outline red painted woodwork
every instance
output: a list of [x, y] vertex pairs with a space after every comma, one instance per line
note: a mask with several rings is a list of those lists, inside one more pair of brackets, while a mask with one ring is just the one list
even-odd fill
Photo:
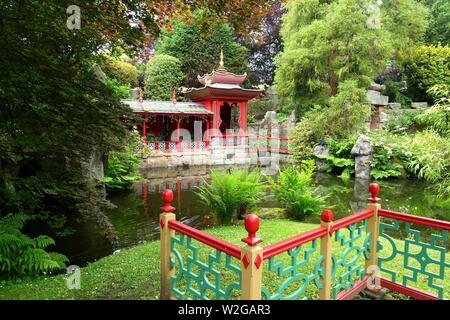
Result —
[[180, 222], [172, 219], [169, 223], [169, 228], [179, 232], [188, 236], [200, 242], [210, 246], [231, 256], [240, 259], [241, 251], [239, 247], [235, 245], [225, 241], [221, 240], [210, 235], [206, 233], [191, 227]]
[[172, 205], [171, 207], [171, 202], [173, 199], [174, 198], [173, 191], [169, 189], [165, 189], [162, 193], [162, 198], [165, 203], [164, 206], [160, 207], [161, 210], [165, 212], [171, 212], [175, 210], [176, 208], [175, 209]]
[[248, 265], [249, 267], [250, 262], [247, 254], [245, 254], [242, 259], [242, 263], [243, 263], [245, 269], [247, 269]]
[[245, 228], [249, 235], [245, 238], [241, 239], [242, 242], [246, 243], [251, 246], [254, 246], [262, 242], [262, 239], [256, 237], [256, 233], [259, 229], [260, 223], [259, 217], [254, 214], [250, 214], [246, 216], [245, 221]]
[[256, 259], [255, 257], [255, 261], [254, 263], [257, 269], [259, 269], [263, 260], [260, 255], [257, 255]]
[[268, 246], [264, 247], [263, 254], [263, 259], [265, 260], [291, 249], [308, 242], [321, 237], [327, 233], [327, 229], [324, 227], [319, 227], [312, 230], [298, 235], [293, 237]]
[[380, 198], [377, 197], [378, 193], [379, 193], [380, 189], [379, 185], [375, 183], [371, 183], [369, 186], [369, 190], [371, 194], [371, 196], [368, 200], [373, 203], [376, 203], [380, 201]]
[[440, 300], [439, 298], [421, 290], [401, 285], [384, 278], [380, 278], [380, 284], [381, 286], [397, 292], [402, 293], [410, 297], [421, 300]]
[[329, 222], [333, 221], [334, 217], [333, 211], [329, 210], [324, 210], [321, 215], [321, 220], [324, 222]]
[[335, 221], [332, 227], [333, 232], [350, 225], [368, 218], [372, 216], [374, 214], [374, 210], [372, 209], [367, 209]]
[[367, 282], [368, 276], [364, 276], [366, 277], [362, 280], [356, 280], [354, 286], [347, 291], [341, 291], [337, 296], [337, 300], [350, 300], [355, 296], [358, 294], [367, 287]]
[[404, 213], [387, 210], [381, 209], [380, 208], [378, 212], [380, 216], [387, 218], [404, 221], [416, 224], [418, 224], [445, 230], [450, 230], [450, 222], [446, 221], [428, 218]]

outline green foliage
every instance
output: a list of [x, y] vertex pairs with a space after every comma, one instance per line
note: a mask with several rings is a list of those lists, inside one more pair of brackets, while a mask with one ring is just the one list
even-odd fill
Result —
[[[132, 113], [128, 106], [121, 104], [119, 97], [101, 80], [95, 66], [99, 64], [99, 52], [120, 42], [127, 50], [132, 50], [139, 43], [144, 30], [131, 25], [128, 12], [137, 10], [143, 1], [125, 0], [121, 2], [86, 0], [81, 5], [82, 24], [80, 30], [70, 30], [65, 23], [70, 16], [66, 13], [67, 8], [75, 3], [67, 0], [53, 1], [23, 1], [3, 0], [0, 5], [1, 18], [0, 57], [1, 62], [0, 79], [0, 214], [24, 212], [61, 232], [66, 226], [66, 221], [80, 217], [80, 213], [93, 218], [107, 206], [102, 191], [95, 188], [96, 183], [87, 174], [87, 167], [95, 151], [101, 154], [119, 148], [127, 135], [131, 125]], [[149, 24], [152, 20], [146, 11], [141, 11], [142, 23]]]
[[230, 225], [236, 213], [243, 214], [254, 209], [256, 205], [262, 198], [264, 194], [263, 191], [264, 187], [261, 182], [262, 177], [260, 172], [257, 169], [252, 171], [240, 169], [231, 169], [227, 171], [221, 171], [211, 170], [211, 183], [205, 182], [205, 186], [199, 188], [197, 194], [201, 200], [211, 211], [219, 225]]
[[396, 102], [401, 104], [401, 106], [405, 107], [410, 106], [412, 101], [403, 91], [399, 82], [390, 80], [389, 80], [382, 82], [385, 87], [383, 94], [389, 97], [389, 101], [392, 102]]
[[302, 120], [298, 123], [293, 131], [292, 137], [291, 150], [295, 160], [299, 162], [310, 157], [314, 147], [322, 138], [327, 137], [338, 139], [346, 139], [364, 128], [365, 122], [370, 113], [370, 108], [366, 101], [366, 90], [357, 87], [356, 81], [345, 81], [340, 84], [338, 94], [329, 100], [329, 106], [323, 108], [317, 107], [306, 113]]
[[[157, 54], [166, 54], [175, 57], [181, 61], [182, 66], [182, 70], [185, 76], [183, 85], [187, 87], [197, 87], [200, 85], [197, 79], [197, 75], [203, 75], [210, 72], [218, 67], [220, 59], [220, 53], [223, 48], [224, 55], [224, 63], [227, 70], [237, 74], [242, 74], [247, 71], [247, 50], [244, 46], [240, 45], [233, 35], [233, 29], [221, 19], [214, 15], [206, 8], [194, 11], [193, 16], [192, 23], [188, 23], [180, 21], [175, 21], [173, 25], [173, 30], [162, 29], [161, 37], [157, 45], [156, 50]], [[204, 30], [209, 30], [205, 34]]]
[[450, 136], [450, 85], [438, 85], [434, 86], [428, 90], [429, 94], [436, 98], [436, 102], [435, 105], [428, 109], [423, 113], [418, 116], [417, 119], [420, 124], [433, 130], [444, 136]]
[[130, 86], [124, 85], [120, 85], [117, 80], [107, 78], [106, 80], [106, 84], [110, 89], [114, 91], [116, 95], [123, 99], [127, 99], [130, 98]]
[[440, 43], [450, 45], [450, 3], [446, 0], [421, 0], [428, 6], [430, 10], [429, 24], [426, 32], [425, 39], [427, 43], [436, 44]]
[[123, 86], [136, 86], [138, 78], [138, 71], [136, 67], [130, 63], [124, 61], [107, 55], [103, 55], [100, 66], [107, 76], [108, 78], [116, 80], [117, 84]]
[[435, 85], [448, 85], [450, 82], [450, 47], [447, 45], [436, 44], [438, 45], [422, 45], [415, 48], [410, 52], [404, 55], [401, 59], [404, 65], [404, 72], [407, 78], [408, 86], [408, 90], [411, 96], [417, 101], [423, 100], [432, 102], [433, 96], [426, 92]]
[[129, 140], [128, 144], [125, 146], [123, 151], [114, 151], [109, 153], [107, 162], [105, 168], [105, 176], [102, 180], [108, 190], [128, 190], [132, 183], [137, 181], [141, 178], [138, 173], [138, 166], [140, 161], [139, 152], [139, 137], [136, 131], [133, 136]]
[[248, 114], [249, 116], [253, 116], [256, 120], [262, 120], [264, 117], [267, 111], [277, 111], [278, 107], [278, 105], [272, 100], [268, 98], [262, 98], [258, 99], [254, 99], [249, 101], [248, 110]]
[[386, 129], [391, 132], [396, 133], [406, 133], [415, 131], [420, 125], [420, 121], [418, 119], [419, 114], [420, 116], [421, 110], [403, 110], [400, 112], [391, 113], [385, 125]]
[[305, 219], [307, 216], [320, 213], [324, 207], [324, 197], [315, 194], [314, 181], [313, 177], [315, 168], [313, 160], [309, 160], [302, 163], [301, 169], [294, 167], [286, 167], [279, 175], [278, 182], [276, 182], [272, 179], [269, 180], [276, 196], [281, 205], [285, 208], [287, 216], [292, 219], [301, 220]]
[[173, 96], [173, 91], [179, 88], [183, 79], [183, 74], [181, 70], [181, 62], [177, 58], [164, 54], [158, 54], [152, 58], [147, 64], [145, 82], [145, 94], [146, 98], [154, 100], [171, 100]]
[[284, 50], [277, 58], [277, 70], [275, 78], [277, 92], [285, 100], [294, 100], [306, 107], [325, 104], [330, 96], [334, 96], [341, 81], [356, 80], [358, 87], [367, 88], [374, 76], [385, 67], [386, 63], [396, 50], [403, 47], [409, 47], [410, 43], [419, 39], [424, 33], [426, 24], [425, 20], [426, 10], [421, 4], [408, 0], [393, 0], [383, 1], [381, 8], [381, 26], [368, 28], [367, 23], [372, 14], [369, 5], [375, 3], [363, 2], [356, 0], [322, 1], [315, 0], [287, 0], [286, 7], [288, 12], [283, 18], [283, 23], [281, 32], [284, 44]]
[[35, 238], [31, 238], [20, 231], [28, 219], [27, 215], [23, 214], [9, 215], [0, 219], [0, 277], [7, 278], [18, 278], [28, 276], [35, 276], [52, 272], [65, 268], [65, 263], [69, 261], [64, 255], [53, 252], [46, 252], [45, 250], [47, 247], [55, 244], [54, 240], [46, 236], [42, 235]]
[[425, 179], [432, 182], [438, 181], [448, 174], [450, 167], [450, 140], [442, 137], [436, 132], [427, 130], [427, 131], [416, 133], [408, 143], [407, 150], [407, 160], [405, 165], [406, 169], [416, 175], [417, 177]]

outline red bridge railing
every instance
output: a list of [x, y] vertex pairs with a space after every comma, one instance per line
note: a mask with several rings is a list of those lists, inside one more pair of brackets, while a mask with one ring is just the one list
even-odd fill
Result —
[[[241, 247], [215, 237], [175, 220], [174, 209], [170, 204], [174, 195], [169, 189], [163, 192], [164, 205], [160, 220], [161, 228], [161, 298], [196, 299], [296, 299], [312, 298], [344, 300], [350, 299], [365, 289], [377, 292], [384, 287], [418, 299], [448, 299], [450, 295], [450, 261], [448, 252], [450, 222], [433, 219], [382, 209], [378, 198], [379, 188], [378, 184], [370, 184], [371, 195], [367, 209], [335, 221], [331, 210], [324, 210], [321, 216], [322, 226], [264, 247], [258, 246], [262, 240], [256, 236], [259, 226], [259, 218], [253, 214], [246, 217], [245, 226], [248, 236], [241, 240], [246, 244]], [[433, 228], [433, 233], [427, 233], [422, 228]], [[270, 280], [271, 286], [265, 285]]]

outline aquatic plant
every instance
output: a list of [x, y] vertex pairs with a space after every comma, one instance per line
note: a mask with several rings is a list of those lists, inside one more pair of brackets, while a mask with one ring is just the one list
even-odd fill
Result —
[[272, 186], [276, 196], [281, 205], [285, 208], [286, 215], [290, 218], [301, 220], [312, 214], [319, 214], [324, 207], [324, 203], [325, 197], [317, 195], [315, 191], [313, 176], [314, 176], [315, 167], [313, 159], [302, 162], [301, 168], [289, 166], [280, 172], [278, 183], [272, 179], [269, 180]]
[[233, 218], [243, 215], [254, 208], [264, 195], [263, 191], [264, 187], [261, 174], [259, 170], [250, 171], [247, 169], [230, 169], [226, 171], [220, 171], [212, 170], [209, 184], [205, 180], [205, 185], [197, 189], [197, 194], [201, 200], [211, 211], [217, 221], [221, 225], [227, 225], [232, 223]]

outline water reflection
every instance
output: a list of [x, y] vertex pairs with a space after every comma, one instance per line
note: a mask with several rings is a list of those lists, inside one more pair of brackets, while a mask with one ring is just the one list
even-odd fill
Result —
[[[94, 230], [93, 225], [87, 223], [79, 226], [76, 234], [72, 237], [56, 241], [64, 248], [63, 252], [71, 258], [71, 263], [82, 265], [86, 262], [111, 254], [116, 249], [127, 248], [145, 241], [159, 238], [159, 219], [160, 209], [162, 205], [161, 192], [166, 188], [172, 189], [174, 193], [174, 200], [172, 204], [176, 209], [177, 219], [196, 228], [203, 229], [213, 225], [214, 221], [207, 209], [199, 200], [195, 192], [196, 187], [203, 185], [210, 175], [202, 170], [196, 175], [188, 170], [177, 173], [186, 177], [176, 177], [164, 175], [164, 178], [155, 178], [156, 172], [146, 174], [146, 182], [135, 184], [130, 192], [111, 196], [110, 200], [117, 207], [106, 214], [116, 230], [119, 237], [118, 248], [112, 248], [106, 244], [100, 233]], [[382, 208], [446, 220], [450, 220], [449, 210], [441, 208], [434, 204], [432, 193], [428, 189], [429, 185], [422, 181], [400, 179], [380, 182], [381, 191], [379, 196], [382, 200]], [[367, 199], [370, 195], [368, 189], [369, 181], [353, 180], [344, 181], [334, 176], [322, 174], [316, 177], [318, 184], [318, 192], [323, 195], [327, 195], [326, 206], [335, 212], [335, 220], [366, 208]], [[280, 206], [269, 189], [267, 195], [260, 205], [261, 208], [276, 208]], [[320, 223], [319, 214], [308, 218], [305, 222]]]

